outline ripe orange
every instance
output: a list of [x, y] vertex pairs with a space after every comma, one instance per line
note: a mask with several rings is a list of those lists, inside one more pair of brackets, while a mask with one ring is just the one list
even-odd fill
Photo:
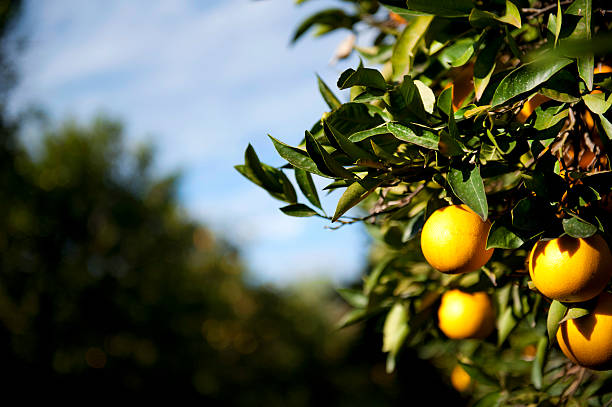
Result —
[[524, 123], [537, 107], [546, 102], [550, 100], [549, 98], [538, 93], [530, 99], [525, 102], [521, 110], [516, 117], [519, 122]]
[[583, 317], [566, 321], [561, 324], [557, 333], [557, 340], [562, 351], [567, 357], [575, 363], [588, 368], [598, 370], [607, 370], [612, 369], [612, 293], [602, 292], [593, 313]]
[[446, 86], [445, 86], [444, 90], [450, 87], [452, 88], [452, 106], [454, 111], [456, 111], [460, 108], [464, 101], [470, 94], [474, 90], [473, 77], [473, 64], [469, 64], [459, 72], [459, 73], [454, 79], [452, 83]]
[[455, 289], [447, 292], [443, 294], [438, 312], [439, 327], [446, 336], [452, 339], [481, 338], [487, 337], [493, 331], [495, 320], [495, 314], [493, 309], [493, 305], [488, 295], [484, 292], [468, 293]]
[[490, 221], [483, 222], [480, 217], [466, 205], [454, 205], [441, 208], [434, 212], [428, 219], [423, 228], [421, 236], [421, 246], [423, 254], [430, 265], [441, 272], [453, 274], [468, 272], [476, 270], [486, 264], [493, 254], [493, 249], [486, 250], [486, 242], [491, 225]]
[[390, 20], [394, 22], [399, 25], [402, 25], [407, 24], [407, 20], [398, 14], [394, 12], [390, 12], [389, 15]]
[[565, 302], [579, 302], [588, 300], [600, 294], [612, 276], [612, 255], [605, 240], [598, 234], [585, 239], [571, 237], [566, 235], [549, 241], [538, 241], [533, 248], [529, 257], [529, 270], [532, 281], [538, 290], [549, 298]]
[[452, 386], [460, 393], [466, 392], [470, 388], [471, 384], [471, 378], [467, 372], [460, 365], [456, 365], [452, 371], [450, 378]]
[[603, 63], [599, 63], [595, 68], [594, 70], [594, 74], [605, 73], [611, 73], [612, 71], [612, 67], [609, 66]]

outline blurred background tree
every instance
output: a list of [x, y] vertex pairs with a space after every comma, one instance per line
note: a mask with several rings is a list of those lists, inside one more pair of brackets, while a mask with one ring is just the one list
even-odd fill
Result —
[[[237, 249], [188, 218], [176, 199], [177, 176], [155, 177], [150, 169], [153, 155], [149, 147], [133, 153], [124, 149], [122, 124], [102, 116], [87, 126], [72, 121], [61, 125], [32, 126], [44, 133], [40, 150], [32, 157], [18, 142], [19, 129], [29, 123], [11, 122], [2, 113], [0, 127], [0, 360], [8, 377], [4, 388], [27, 395], [92, 395], [153, 397], [168, 392], [183, 400], [196, 399], [224, 405], [256, 406], [357, 405], [369, 406], [416, 401], [415, 389], [427, 385], [439, 389], [428, 401], [461, 401], [426, 363], [410, 360], [394, 376], [385, 374], [384, 357], [378, 351], [380, 339], [372, 326], [336, 331], [334, 325], [346, 309], [331, 293], [329, 287], [314, 286], [281, 292], [245, 284], [245, 269]], [[4, 46], [21, 2], [1, 2], [0, 29]], [[6, 54], [2, 52], [2, 87], [7, 92], [15, 78]]]

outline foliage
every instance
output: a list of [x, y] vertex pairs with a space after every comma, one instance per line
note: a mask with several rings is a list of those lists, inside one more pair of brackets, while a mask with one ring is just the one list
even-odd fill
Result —
[[[588, 237], [598, 232], [611, 244], [610, 206], [612, 177], [608, 153], [612, 140], [612, 69], [604, 69], [611, 64], [612, 39], [608, 33], [612, 25], [605, 2], [596, 0], [556, 1], [447, 1], [443, 0], [352, 1], [353, 11], [344, 10], [342, 19], [334, 20], [324, 11], [307, 19], [305, 25], [318, 27], [317, 35], [349, 26], [356, 31], [365, 25], [378, 32], [371, 47], [353, 47], [363, 60], [357, 68], [343, 71], [336, 86], [350, 90], [350, 100], [343, 104], [319, 78], [319, 88], [330, 109], [307, 131], [301, 144], [294, 148], [272, 137], [275, 149], [287, 163], [278, 169], [259, 162], [251, 147], [238, 171], [288, 205], [280, 209], [287, 215], [324, 217], [341, 226], [362, 221], [375, 239], [369, 274], [365, 275], [361, 300], [350, 302], [355, 308], [346, 324], [372, 317], [385, 319], [383, 351], [389, 352], [388, 367], [393, 370], [399, 349], [407, 346], [449, 373], [458, 360], [478, 384], [471, 396], [476, 405], [597, 405], [611, 401], [610, 373], [595, 373], [573, 365], [548, 341], [547, 326], [551, 339], [563, 318], [577, 318], [588, 313], [587, 305], [552, 302], [538, 293], [525, 273], [527, 255], [536, 241], [561, 236]], [[496, 249], [492, 259], [481, 271], [454, 276], [442, 275], [423, 261], [418, 240], [420, 228], [435, 209], [451, 203], [463, 203], [493, 224], [486, 246]], [[434, 317], [441, 293], [457, 286], [469, 291], [487, 291], [497, 300], [497, 333], [485, 341], [449, 341], [438, 331]], [[342, 190], [333, 217], [323, 212], [310, 174], [329, 179], [326, 191]], [[306, 201], [298, 203], [294, 188], [286, 182], [293, 171]], [[349, 216], [346, 212], [358, 205], [369, 212], [364, 216]], [[534, 348], [536, 353], [521, 357], [523, 350]], [[295, 37], [307, 31], [301, 25]]]
[[[394, 378], [381, 375], [385, 366], [372, 344], [379, 339], [371, 336], [368, 348], [355, 340], [360, 330], [334, 333], [334, 318], [346, 308], [331, 299], [325, 290], [281, 294], [268, 288], [247, 286], [238, 252], [207, 229], [185, 217], [175, 198], [177, 176], [158, 178], [151, 176], [151, 152], [146, 148], [134, 154], [125, 151], [120, 124], [106, 119], [99, 119], [87, 127], [71, 123], [46, 131], [40, 153], [34, 159], [20, 150], [0, 149], [2, 158], [0, 166], [0, 353], [7, 376], [5, 391], [23, 392], [33, 388], [58, 396], [82, 397], [104, 391], [105, 396], [136, 396], [147, 399], [164, 394], [175, 394], [183, 400], [196, 400], [222, 405], [375, 405], [398, 402], [405, 391], [398, 391]], [[14, 137], [16, 129], [2, 125], [4, 139]]]

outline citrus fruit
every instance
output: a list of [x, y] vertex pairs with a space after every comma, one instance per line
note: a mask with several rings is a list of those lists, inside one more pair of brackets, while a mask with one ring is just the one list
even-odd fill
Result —
[[529, 257], [529, 270], [532, 281], [538, 290], [549, 298], [565, 302], [579, 302], [588, 300], [598, 295], [605, 287], [612, 276], [612, 255], [606, 242], [599, 234], [586, 238], [574, 238], [566, 235], [561, 237], [547, 241], [538, 241], [534, 246]]
[[487, 337], [492, 331], [494, 327], [495, 317], [492, 303], [488, 295], [484, 292], [468, 293], [455, 289], [447, 292], [443, 294], [438, 312], [439, 327], [446, 336], [452, 339], [481, 338]]
[[573, 362], [582, 366], [597, 370], [605, 370], [612, 369], [612, 293], [602, 292], [592, 313], [586, 316], [566, 321], [561, 324], [557, 333], [557, 340], [562, 351]]
[[460, 365], [456, 365], [452, 371], [450, 378], [452, 386], [459, 392], [462, 393], [466, 391], [470, 388], [471, 382], [471, 378], [467, 372]]
[[516, 117], [519, 122], [524, 123], [527, 119], [533, 112], [536, 108], [545, 102], [550, 100], [549, 98], [538, 93], [530, 99], [525, 102], [521, 110]]
[[452, 83], [448, 84], [444, 89], [451, 87], [452, 91], [452, 106], [454, 111], [459, 110], [465, 100], [470, 94], [474, 90], [473, 77], [473, 64], [469, 64], [467, 67], [462, 69], [459, 73], [454, 79]]
[[466, 205], [454, 205], [438, 209], [429, 217], [423, 228], [421, 236], [421, 248], [426, 259], [430, 265], [441, 272], [453, 274], [474, 271], [486, 264], [493, 254], [493, 249], [486, 250], [486, 243], [491, 224], [488, 220], [483, 222], [481, 218]]

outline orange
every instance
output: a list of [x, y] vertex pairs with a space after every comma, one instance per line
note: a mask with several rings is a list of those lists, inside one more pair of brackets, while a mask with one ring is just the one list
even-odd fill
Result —
[[483, 222], [481, 218], [466, 205], [454, 205], [438, 209], [429, 217], [423, 228], [421, 236], [421, 246], [423, 254], [430, 265], [441, 272], [453, 274], [468, 272], [477, 270], [487, 263], [493, 254], [493, 249], [486, 250], [486, 243], [491, 224], [489, 220]]
[[470, 94], [474, 90], [473, 77], [473, 64], [469, 64], [467, 67], [460, 71], [451, 84], [447, 85], [444, 89], [451, 87], [452, 91], [452, 106], [454, 111], [458, 111], [464, 101]]
[[438, 317], [439, 327], [446, 336], [452, 339], [478, 338], [482, 339], [488, 336], [493, 330], [495, 321], [495, 314], [493, 309], [493, 305], [488, 295], [484, 292], [468, 293], [455, 289], [447, 292], [443, 294], [438, 312]]
[[460, 365], [456, 365], [452, 371], [450, 379], [452, 385], [457, 391], [461, 393], [466, 392], [470, 388], [471, 382], [471, 378], [467, 372]]
[[561, 324], [557, 333], [557, 340], [563, 353], [576, 364], [595, 370], [607, 370], [612, 369], [612, 293], [602, 292], [592, 313], [583, 317], [566, 321]]
[[550, 100], [549, 98], [538, 93], [530, 99], [525, 102], [521, 110], [516, 117], [519, 122], [524, 123], [537, 107], [546, 102]]
[[565, 302], [581, 302], [591, 299], [601, 293], [612, 276], [612, 255], [606, 242], [600, 235], [594, 235], [586, 239], [570, 237], [566, 235], [549, 241], [538, 241], [532, 249], [529, 259], [529, 268], [531, 279], [538, 290], [549, 298]]
[[612, 71], [612, 67], [602, 63], [600, 63], [595, 67], [594, 72], [594, 74], [605, 73], [611, 73]]
[[389, 15], [390, 20], [391, 20], [396, 23], [396, 24], [401, 25], [407, 24], [407, 20], [398, 14], [394, 12], [390, 12]]

